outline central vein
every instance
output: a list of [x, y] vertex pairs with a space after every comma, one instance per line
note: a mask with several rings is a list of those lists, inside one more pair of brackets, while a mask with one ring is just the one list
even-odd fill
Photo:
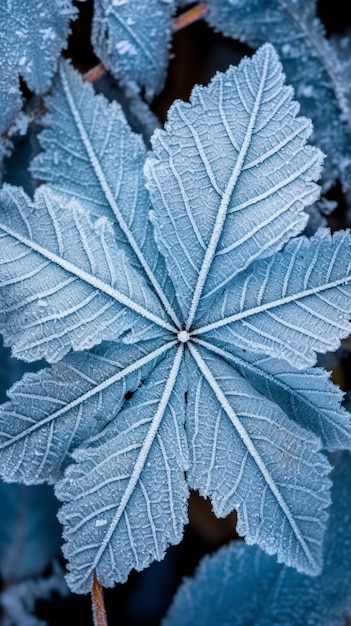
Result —
[[204, 285], [210, 270], [220, 237], [222, 233], [226, 218], [228, 208], [232, 195], [234, 189], [242, 169], [244, 160], [250, 145], [258, 112], [261, 102], [268, 66], [268, 55], [266, 58], [258, 91], [245, 136], [234, 168], [222, 197], [210, 241], [206, 251], [198, 278], [185, 329], [189, 330], [191, 326], [195, 316], [199, 301], [201, 297]]

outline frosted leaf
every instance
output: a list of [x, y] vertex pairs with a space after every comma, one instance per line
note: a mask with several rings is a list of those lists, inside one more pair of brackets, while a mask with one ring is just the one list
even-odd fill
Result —
[[[164, 319], [165, 315], [156, 297], [133, 267], [128, 265], [124, 253], [117, 248], [111, 223], [105, 217], [94, 223], [79, 205], [73, 205], [62, 212], [59, 199], [49, 188], [41, 187], [36, 193], [34, 205], [20, 188], [5, 186], [1, 193], [0, 201], [2, 208], [0, 230], [1, 245], [0, 260], [2, 270], [0, 283], [5, 300], [0, 309], [6, 341], [14, 346], [14, 355], [29, 361], [44, 357], [50, 361], [58, 361], [72, 346], [76, 349], [86, 349], [106, 339], [116, 339], [130, 329], [131, 338], [147, 339], [150, 331], [152, 335], [163, 334], [165, 329], [172, 330], [172, 326]], [[143, 319], [137, 329], [131, 330], [138, 316]], [[157, 331], [156, 319], [164, 330]]]
[[340, 339], [350, 334], [351, 292], [351, 240], [349, 231], [339, 231], [332, 237], [327, 229], [321, 229], [312, 239], [302, 237], [291, 240], [282, 251], [267, 259], [253, 264], [233, 281], [230, 289], [224, 292], [200, 322], [193, 334], [207, 336], [238, 347], [284, 359], [297, 368], [302, 368], [316, 364], [316, 352], [325, 352], [339, 348]]
[[56, 0], [26, 0], [25, 4], [22, 0], [3, 0], [0, 15], [0, 60], [0, 121], [0, 133], [6, 130], [13, 120], [16, 113], [20, 110], [22, 101], [19, 86], [19, 75], [25, 80], [29, 88], [36, 93], [41, 94], [48, 90], [57, 65], [57, 60], [62, 48], [66, 46], [66, 40], [69, 33], [69, 22], [77, 16], [77, 9], [72, 5], [71, 0], [67, 0], [63, 3]]
[[331, 43], [325, 38], [322, 24], [316, 16], [316, 1], [299, 0], [209, 0], [209, 13], [205, 16], [210, 25], [220, 30], [223, 34], [246, 42], [254, 48], [268, 41], [274, 45], [279, 53], [288, 82], [293, 86], [303, 114], [311, 118], [314, 130], [311, 140], [327, 154], [323, 176], [329, 185], [339, 176], [347, 189], [351, 187], [351, 91], [348, 67]]
[[171, 32], [171, 18], [175, 10], [175, 1], [150, 0], [146, 3], [141, 3], [137, 0], [104, 0], [95, 0], [92, 34], [92, 40], [95, 52], [112, 74], [123, 83], [145, 88], [146, 95], [149, 100], [162, 89], [168, 62], [168, 50]]
[[67, 63], [60, 63], [59, 73], [50, 96], [46, 101], [49, 114], [46, 118], [47, 128], [38, 136], [44, 152], [37, 156], [32, 163], [32, 171], [38, 177], [50, 183], [50, 187], [68, 201], [74, 199], [97, 217], [105, 216], [114, 221], [116, 237], [119, 246], [123, 248], [133, 264], [141, 268], [146, 278], [152, 285], [172, 319], [177, 322], [178, 305], [175, 301], [173, 287], [166, 271], [164, 260], [155, 245], [152, 233], [152, 226], [148, 218], [150, 207], [149, 195], [144, 184], [143, 167], [146, 156], [146, 148], [141, 137], [130, 129], [120, 105], [116, 102], [110, 103], [102, 96], [96, 96], [91, 85], [83, 82], [81, 76]]
[[103, 344], [90, 351], [70, 354], [57, 364], [36, 374], [27, 374], [9, 390], [10, 402], [3, 404], [0, 409], [0, 451], [3, 461], [0, 474], [8, 481], [16, 481], [28, 484], [58, 481], [63, 475], [63, 471], [71, 461], [70, 453], [87, 439], [98, 432], [117, 415], [123, 405], [126, 393], [135, 391], [142, 379], [150, 373], [167, 349], [159, 340], [155, 342], [146, 342], [138, 346], [119, 346], [112, 342]]
[[[318, 575], [329, 500], [329, 464], [321, 449], [350, 446], [350, 422], [340, 407], [341, 393], [334, 389], [323, 371], [311, 369], [318, 351], [334, 348], [349, 331], [351, 249], [349, 231], [332, 236], [325, 230], [309, 240], [299, 236], [307, 222], [304, 205], [317, 200], [322, 154], [306, 143], [312, 126], [299, 116], [273, 47], [267, 44], [252, 58], [216, 77], [207, 88], [195, 88], [188, 105], [175, 103], [165, 130], [154, 134], [154, 151], [147, 160], [146, 171], [154, 211], [149, 219], [149, 198], [141, 172], [146, 153], [141, 140], [131, 132], [119, 107], [96, 95], [64, 62], [51, 97], [42, 144], [45, 150], [33, 167], [47, 181], [32, 202], [17, 188], [4, 189], [1, 228], [1, 307], [6, 341], [29, 360], [43, 353], [57, 364], [16, 384], [0, 419], [0, 456], [8, 480], [57, 480], [67, 463], [66, 475], [57, 486], [70, 572], [67, 580], [74, 591], [89, 591], [94, 569], [104, 587], [126, 579], [131, 569], [141, 569], [163, 556], [168, 545], [180, 542], [186, 517], [186, 499], [190, 485], [210, 497], [217, 516], [238, 511], [239, 529], [249, 543], [256, 543], [285, 563], [306, 573]], [[77, 347], [90, 350], [84, 353], [66, 354]]]
[[214, 298], [232, 278], [255, 260], [269, 256], [281, 248], [288, 239], [302, 231], [308, 219], [303, 208], [319, 196], [317, 188], [311, 181], [319, 176], [322, 153], [304, 144], [312, 129], [308, 120], [296, 117], [298, 107], [292, 101], [292, 89], [283, 86], [283, 76], [277, 56], [271, 46], [263, 46], [252, 61], [244, 60], [238, 68], [231, 68], [224, 74], [218, 74], [207, 88], [194, 87], [189, 105], [177, 101], [171, 108], [165, 131], [156, 131], [152, 141], [153, 151], [146, 164], [146, 174], [154, 208], [152, 215], [156, 241], [166, 260], [188, 328], [192, 325], [195, 314], [207, 309]]
[[67, 542], [64, 552], [71, 563], [68, 578], [71, 588], [78, 592], [86, 592], [90, 589], [94, 568], [102, 585], [109, 587], [116, 582], [124, 582], [132, 567], [140, 571], [155, 559], [162, 560], [167, 545], [178, 543], [182, 537], [183, 525], [187, 520], [186, 502], [188, 490], [184, 476], [188, 464], [183, 425], [185, 404], [184, 390], [185, 386], [184, 371], [180, 369], [183, 349], [180, 347], [165, 358], [135, 394], [115, 421], [83, 448], [77, 450], [74, 454], [77, 464], [68, 470], [65, 478], [57, 487], [56, 492], [59, 498], [68, 501], [61, 510], [59, 517], [65, 528], [64, 535]]

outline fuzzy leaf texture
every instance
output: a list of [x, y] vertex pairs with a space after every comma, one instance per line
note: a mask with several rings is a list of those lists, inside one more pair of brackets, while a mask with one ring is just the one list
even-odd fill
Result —
[[[69, 453], [95, 432], [100, 431], [118, 412], [123, 404], [126, 393], [134, 391], [150, 371], [150, 361], [153, 366], [166, 350], [160, 342], [154, 346], [147, 342], [140, 345], [126, 346], [118, 346], [112, 342], [102, 344], [88, 352], [68, 354], [61, 362], [37, 374], [26, 374], [21, 381], [14, 385], [8, 394], [12, 400], [3, 406], [0, 415], [0, 445], [2, 458], [7, 467], [5, 479], [29, 484], [47, 481], [54, 484], [61, 476], [64, 469], [70, 462]], [[26, 449], [29, 445], [34, 451], [34, 457], [26, 455]], [[28, 399], [24, 407], [22, 401]]]
[[83, 84], [77, 73], [66, 63], [61, 63], [51, 96], [45, 101], [49, 113], [44, 123], [49, 127], [41, 133], [39, 139], [44, 151], [32, 162], [32, 170], [35, 176], [49, 183], [51, 189], [70, 200], [77, 200], [96, 217], [106, 216], [114, 222], [116, 240], [133, 264], [137, 266], [152, 285], [163, 305], [174, 321], [179, 319], [171, 312], [174, 305], [174, 290], [165, 270], [164, 261], [154, 243], [151, 224], [148, 218], [150, 203], [142, 172], [146, 156], [146, 149], [141, 137], [132, 132], [118, 103], [108, 104], [102, 96], [95, 96], [91, 85]]
[[336, 468], [333, 473], [333, 505], [325, 538], [325, 550], [323, 571], [318, 577], [312, 578], [303, 575], [288, 567], [278, 564], [275, 559], [265, 554], [257, 548], [234, 542], [224, 547], [214, 555], [203, 559], [193, 579], [187, 579], [179, 589], [167, 616], [161, 626], [228, 626], [234, 624], [238, 626], [289, 626], [344, 626], [346, 617], [351, 615], [351, 593], [349, 571], [351, 552], [350, 532], [351, 522], [350, 506], [351, 472], [351, 458], [346, 453], [344, 457], [336, 458]]
[[69, 33], [69, 21], [77, 16], [77, 11], [69, 0], [41, 0], [37, 1], [3, 0], [1, 4], [0, 17], [0, 133], [4, 132], [14, 119], [17, 112], [21, 109], [22, 101], [19, 83], [19, 75], [23, 78], [31, 90], [38, 94], [45, 93], [48, 89], [57, 66], [57, 61], [61, 51], [66, 45], [66, 40]]
[[112, 3], [108, 0], [95, 0], [92, 33], [92, 41], [95, 52], [112, 74], [129, 88], [146, 88], [146, 98], [150, 99], [163, 88], [168, 60], [168, 48], [170, 44], [171, 28], [171, 18], [175, 10], [175, 0], [150, 0], [146, 3], [141, 3], [137, 0], [116, 0]]
[[248, 0], [209, 0], [209, 11], [206, 18], [210, 25], [230, 37], [244, 41], [254, 48], [268, 41], [274, 45], [279, 53], [288, 82], [295, 88], [296, 96], [301, 104], [302, 113], [312, 119], [314, 130], [311, 141], [321, 148], [327, 156], [325, 163], [324, 176], [329, 186], [336, 178], [340, 178], [348, 190], [351, 186], [351, 94], [349, 69], [340, 49], [333, 40], [326, 39], [323, 26], [316, 15], [316, 0]]
[[[350, 446], [349, 416], [340, 407], [341, 394], [333, 388], [324, 370], [312, 368], [318, 351], [327, 350], [350, 331], [350, 233], [330, 237], [325, 232], [311, 240], [299, 236], [308, 221], [303, 207], [317, 199], [322, 156], [319, 150], [305, 144], [311, 131], [310, 122], [300, 117], [273, 47], [265, 44], [253, 58], [215, 77], [208, 87], [195, 87], [189, 104], [174, 103], [165, 130], [156, 132], [145, 168], [147, 190], [143, 184], [142, 167], [146, 154], [140, 140], [130, 131], [117, 103], [111, 105], [91, 90], [67, 64], [63, 64], [48, 104], [49, 114], [41, 140], [44, 150], [33, 167], [47, 183], [38, 190], [33, 203], [20, 191], [5, 186], [2, 197], [2, 308], [7, 342], [29, 360], [40, 354], [59, 362], [39, 373], [28, 375], [13, 387], [0, 419], [0, 450], [5, 458], [2, 471], [6, 479], [35, 482], [59, 480], [56, 493], [65, 503], [61, 509], [71, 589], [82, 594], [90, 590], [93, 569], [104, 586], [126, 580], [131, 568], [140, 569], [163, 556], [168, 545], [181, 540], [189, 486], [210, 498], [219, 517], [237, 508], [239, 528], [248, 542], [258, 544], [281, 561], [311, 575], [321, 569], [323, 538], [330, 499], [329, 464], [321, 450]], [[273, 319], [287, 347], [283, 357], [267, 330]], [[86, 351], [67, 354], [71, 347]], [[241, 324], [242, 345], [236, 323]]]
[[[159, 303], [144, 281], [133, 268], [128, 266], [125, 255], [116, 247], [112, 225], [103, 217], [93, 224], [89, 215], [79, 205], [73, 204], [62, 211], [57, 199], [48, 188], [43, 187], [36, 192], [34, 206], [20, 188], [15, 188], [5, 185], [0, 193], [0, 201], [4, 210], [1, 222], [1, 259], [3, 271], [0, 282], [5, 306], [0, 308], [0, 315], [5, 323], [3, 333], [6, 340], [13, 345], [14, 355], [29, 361], [44, 357], [49, 361], [58, 361], [72, 347], [76, 349], [88, 348], [104, 339], [114, 339], [131, 327], [139, 313], [145, 314], [145, 325], [142, 321], [137, 331], [147, 338], [149, 324], [147, 318], [158, 319], [157, 313], [164, 316]], [[151, 335], [155, 333], [156, 325], [150, 324]], [[25, 288], [26, 296], [25, 300], [19, 285]]]

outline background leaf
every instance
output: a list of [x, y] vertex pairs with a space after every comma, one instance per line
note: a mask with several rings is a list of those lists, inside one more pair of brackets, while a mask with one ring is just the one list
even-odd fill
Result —
[[209, 0], [209, 13], [205, 16], [209, 24], [227, 36], [246, 42], [254, 48], [268, 41], [275, 46], [279, 54], [288, 82], [293, 86], [303, 114], [312, 119], [314, 130], [311, 140], [327, 154], [324, 171], [324, 176], [329, 186], [339, 176], [347, 189], [351, 187], [351, 93], [349, 76], [347, 66], [334, 47], [325, 37], [324, 29], [316, 14], [316, 0], [291, 0]]
[[187, 579], [179, 589], [172, 606], [161, 626], [228, 626], [234, 624], [238, 626], [298, 626], [305, 624], [311, 626], [344, 626], [346, 616], [351, 616], [351, 588], [349, 570], [351, 544], [350, 540], [351, 510], [350, 504], [351, 472], [350, 455], [345, 455], [343, 459], [336, 457], [336, 468], [334, 472], [333, 505], [325, 541], [325, 555], [323, 571], [318, 577], [310, 578], [288, 567], [278, 564], [275, 559], [265, 554], [258, 549], [239, 542], [233, 542], [212, 556], [204, 559], [198, 569], [194, 579]]
[[45, 485], [28, 487], [17, 484], [6, 484], [0, 481], [0, 498], [2, 513], [0, 520], [0, 573], [5, 584], [11, 584], [22, 579], [42, 574], [45, 569], [60, 552], [62, 529], [56, 518], [58, 503], [51, 488]]
[[53, 75], [56, 69], [58, 57], [62, 48], [66, 46], [66, 39], [69, 33], [69, 22], [76, 17], [77, 11], [70, 0], [28, 0], [24, 3], [20, 0], [3, 0], [0, 15], [0, 58], [7, 61], [0, 64], [0, 133], [6, 130], [21, 107], [22, 100], [19, 87], [19, 75], [24, 78], [29, 88], [36, 93], [41, 94], [48, 90]]
[[92, 40], [95, 52], [116, 78], [127, 85], [133, 84], [146, 89], [146, 98], [150, 99], [163, 88], [168, 59], [168, 48], [170, 43], [171, 25], [171, 18], [175, 10], [175, 0], [150, 0], [146, 3], [141, 3], [136, 0], [116, 0], [112, 3], [108, 0], [95, 0], [92, 34]]

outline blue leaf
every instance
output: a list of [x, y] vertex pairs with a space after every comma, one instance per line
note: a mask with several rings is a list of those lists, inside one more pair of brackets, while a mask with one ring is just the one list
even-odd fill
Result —
[[[141, 171], [146, 155], [142, 142], [129, 129], [119, 107], [97, 96], [63, 63], [49, 105], [50, 111], [42, 140], [45, 152], [33, 166], [49, 182], [38, 191], [33, 204], [21, 191], [8, 187], [2, 192], [5, 213], [1, 221], [2, 322], [7, 342], [28, 359], [44, 354], [52, 361], [66, 358], [52, 368], [16, 384], [1, 417], [0, 453], [8, 480], [57, 480], [65, 466], [69, 465], [56, 493], [65, 503], [59, 516], [64, 524], [70, 586], [79, 593], [89, 591], [94, 569], [102, 585], [109, 586], [162, 557], [168, 545], [181, 540], [188, 484], [210, 496], [218, 516], [238, 508], [239, 528], [249, 542], [256, 542], [283, 561], [313, 575], [319, 571], [329, 496], [328, 463], [320, 448], [350, 445], [350, 424], [338, 406], [342, 395], [332, 389], [324, 374], [311, 368], [316, 352], [337, 346], [350, 327], [350, 233], [330, 236], [325, 230], [310, 240], [297, 237], [307, 221], [303, 206], [316, 199], [321, 152], [305, 145], [311, 129], [309, 122], [299, 117], [273, 48], [267, 44], [252, 58], [216, 77], [207, 88], [195, 88], [189, 105], [176, 104], [165, 131], [157, 132], [146, 170], [154, 208], [155, 240]], [[89, 348], [85, 354], [67, 355], [69, 349]]]
[[277, 554], [278, 560], [293, 566], [299, 570], [311, 574], [320, 573], [322, 545], [326, 519], [326, 508], [329, 504], [328, 481], [326, 477], [330, 468], [325, 458], [318, 452], [320, 445], [317, 438], [289, 420], [279, 408], [259, 393], [235, 370], [216, 356], [200, 348], [189, 346], [192, 359], [188, 358], [189, 384], [187, 415], [187, 433], [190, 451], [189, 485], [205, 497], [210, 497], [217, 517], [226, 517], [234, 508], [238, 514], [238, 533], [244, 536], [248, 544], [257, 543], [270, 554]]
[[85, 440], [101, 430], [112, 419], [116, 416], [122, 406], [127, 392], [135, 391], [142, 379], [150, 373], [160, 357], [171, 347], [159, 340], [135, 346], [118, 346], [112, 342], [99, 346], [88, 352], [69, 354], [59, 363], [36, 374], [26, 374], [21, 381], [14, 385], [9, 393], [10, 401], [0, 407], [0, 450], [2, 461], [0, 473], [8, 481], [17, 481], [31, 484], [45, 481], [55, 482], [61, 478], [65, 467], [71, 462], [70, 453]]
[[[2, 242], [0, 254], [2, 295], [6, 298], [2, 312], [6, 322], [4, 338], [14, 346], [14, 355], [29, 361], [44, 357], [49, 361], [59, 360], [72, 347], [76, 349], [86, 349], [106, 339], [116, 339], [132, 327], [136, 319], [141, 319], [137, 330], [131, 331], [134, 339], [154, 336], [172, 328], [158, 300], [135, 270], [127, 264], [125, 256], [116, 246], [113, 229], [107, 218], [101, 218], [94, 225], [86, 212], [76, 205], [61, 210], [58, 199], [48, 188], [42, 187], [36, 193], [34, 206], [21, 189], [5, 186], [1, 192], [0, 201], [3, 207], [0, 225], [0, 235]], [[24, 298], [21, 288], [26, 290]]]
[[120, 106], [117, 102], [110, 103], [102, 96], [96, 96], [91, 85], [83, 82], [79, 74], [67, 63], [61, 63], [51, 96], [45, 101], [49, 112], [45, 121], [49, 127], [40, 134], [39, 140], [44, 152], [37, 156], [32, 163], [32, 172], [41, 179], [50, 183], [50, 187], [68, 201], [75, 199], [97, 217], [106, 216], [115, 222], [116, 237], [120, 246], [124, 248], [132, 263], [142, 270], [174, 322], [178, 321], [174, 299], [174, 291], [166, 271], [164, 261], [154, 243], [151, 225], [148, 218], [150, 206], [149, 195], [144, 185], [143, 168], [146, 155], [146, 149], [141, 137], [131, 131]]
[[315, 433], [320, 438], [324, 448], [331, 451], [339, 449], [351, 449], [350, 413], [340, 405], [343, 395], [340, 389], [330, 381], [330, 374], [322, 368], [309, 368], [302, 371], [294, 368], [287, 362], [279, 359], [265, 356], [259, 356], [249, 351], [231, 348], [231, 352], [220, 347], [220, 341], [216, 345], [198, 339], [196, 342], [228, 361], [262, 394], [281, 408], [289, 418], [295, 421], [306, 429]]
[[22, 0], [5, 0], [2, 4], [0, 15], [0, 30], [2, 34], [0, 41], [0, 58], [7, 61], [0, 64], [0, 133], [6, 130], [21, 107], [22, 102], [19, 83], [19, 75], [23, 77], [30, 89], [36, 93], [41, 94], [48, 90], [57, 65], [57, 60], [62, 48], [66, 46], [66, 39], [69, 33], [69, 21], [77, 16], [77, 10], [72, 5], [71, 0], [60, 1], [54, 0], [27, 0], [24, 4]]
[[310, 578], [282, 565], [256, 548], [247, 546], [240, 542], [234, 542], [202, 561], [193, 579], [187, 579], [179, 589], [167, 617], [162, 621], [162, 626], [227, 626], [234, 624], [238, 626], [300, 626], [304, 624], [311, 626], [344, 626], [346, 616], [351, 616], [351, 600], [349, 566], [351, 555], [350, 530], [351, 522], [351, 470], [350, 455], [345, 455], [344, 459], [336, 459], [336, 469], [334, 473], [333, 506], [325, 539], [325, 554], [323, 571], [318, 577]]
[[145, 170], [154, 207], [153, 218], [156, 242], [166, 259], [168, 270], [176, 287], [177, 296], [189, 330], [196, 313], [209, 307], [211, 300], [235, 275], [257, 259], [265, 258], [281, 248], [288, 239], [302, 231], [308, 220], [303, 207], [313, 202], [319, 194], [311, 180], [319, 177], [322, 153], [304, 144], [311, 133], [310, 121], [296, 117], [299, 108], [292, 100], [292, 89], [283, 86], [284, 77], [274, 49], [268, 45], [262, 47], [253, 60], [244, 60], [237, 69], [231, 68], [224, 74], [218, 74], [207, 88], [194, 87], [190, 105], [178, 102], [171, 107], [165, 131], [156, 131], [152, 143], [154, 152], [147, 162]]
[[351, 241], [349, 231], [339, 232], [332, 237], [327, 229], [320, 229], [313, 238], [297, 238], [288, 243], [284, 250], [269, 258], [256, 263], [236, 277], [231, 286], [216, 302], [195, 330], [193, 335], [204, 335], [238, 347], [284, 359], [297, 368], [313, 365], [316, 361], [316, 351], [323, 352], [336, 349], [340, 344], [340, 340], [350, 333], [351, 326], [348, 320], [351, 312]]
[[171, 29], [171, 17], [175, 10], [175, 0], [150, 0], [146, 3], [141, 3], [137, 0], [116, 0], [112, 3], [108, 0], [95, 0], [92, 34], [92, 41], [95, 52], [112, 74], [124, 84], [145, 87], [147, 99], [151, 98], [162, 89], [168, 62], [168, 48], [170, 43]]
[[71, 562], [68, 580], [72, 589], [79, 593], [90, 591], [94, 568], [102, 585], [108, 587], [117, 582], [125, 582], [132, 566], [139, 571], [156, 559], [161, 560], [168, 545], [177, 543], [182, 539], [183, 525], [187, 520], [186, 502], [188, 494], [184, 473], [188, 465], [183, 426], [185, 402], [185, 376], [180, 370], [183, 348], [179, 347], [161, 362], [115, 420], [103, 432], [73, 454], [78, 464], [70, 467], [64, 480], [57, 485], [56, 494], [60, 499], [70, 501], [61, 508], [59, 518], [65, 526], [64, 537], [68, 541], [63, 552]]

